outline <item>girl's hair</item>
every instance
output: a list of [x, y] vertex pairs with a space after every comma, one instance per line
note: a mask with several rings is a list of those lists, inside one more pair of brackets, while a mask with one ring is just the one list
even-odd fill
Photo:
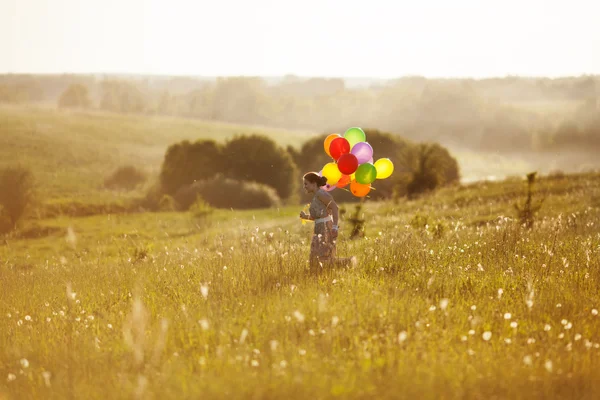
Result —
[[318, 173], [314, 172], [309, 172], [304, 175], [303, 178], [304, 179], [312, 183], [316, 183], [318, 187], [321, 187], [327, 184], [327, 178], [323, 176], [319, 176]]

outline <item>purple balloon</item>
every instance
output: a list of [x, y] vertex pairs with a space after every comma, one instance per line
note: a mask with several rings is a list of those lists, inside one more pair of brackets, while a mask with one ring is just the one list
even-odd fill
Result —
[[369, 161], [373, 156], [373, 148], [369, 143], [365, 142], [359, 142], [353, 146], [351, 150], [351, 154], [355, 155], [357, 159], [359, 164], [362, 164]]

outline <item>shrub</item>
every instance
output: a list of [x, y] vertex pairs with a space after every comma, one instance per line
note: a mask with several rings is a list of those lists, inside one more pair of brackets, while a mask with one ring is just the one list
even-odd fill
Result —
[[257, 135], [237, 137], [227, 142], [223, 149], [224, 171], [227, 176], [233, 179], [244, 181], [252, 181], [267, 185], [275, 189], [280, 198], [287, 199], [301, 181], [295, 163], [286, 149], [281, 148], [270, 138]]
[[216, 208], [251, 209], [266, 208], [280, 205], [280, 200], [274, 189], [266, 185], [253, 182], [240, 181], [220, 176], [214, 177], [216, 178], [196, 182], [182, 188], [176, 193], [174, 197], [181, 209], [186, 210], [195, 202], [199, 196], [209, 205]]
[[105, 187], [111, 189], [121, 189], [130, 190], [134, 189], [139, 185], [146, 181], [146, 175], [142, 171], [137, 168], [129, 165], [120, 167], [107, 178], [105, 179], [104, 184]]
[[17, 166], [15, 167], [10, 167], [0, 170], [0, 211], [5, 218], [8, 219], [11, 229], [16, 228], [17, 224], [34, 202], [35, 195], [34, 178], [32, 173], [28, 168]]
[[222, 151], [219, 145], [215, 142], [211, 140], [205, 140], [192, 143], [188, 141], [184, 141], [170, 146], [165, 155], [160, 174], [160, 181], [163, 192], [172, 195], [176, 193], [181, 187], [189, 185], [198, 180], [212, 179], [217, 173], [222, 172]]

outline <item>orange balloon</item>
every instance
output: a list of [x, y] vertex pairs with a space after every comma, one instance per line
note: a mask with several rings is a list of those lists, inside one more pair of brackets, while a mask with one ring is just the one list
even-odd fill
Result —
[[338, 189], [339, 188], [342, 188], [346, 186], [350, 183], [351, 180], [349, 175], [342, 175], [337, 184]]
[[370, 192], [371, 188], [371, 184], [361, 184], [357, 182], [353, 179], [350, 183], [350, 190], [353, 195], [357, 197], [364, 197]]
[[334, 139], [342, 137], [341, 135], [337, 134], [331, 134], [327, 136], [324, 142], [324, 148], [327, 155], [331, 157], [331, 155], [329, 149], [331, 143]]

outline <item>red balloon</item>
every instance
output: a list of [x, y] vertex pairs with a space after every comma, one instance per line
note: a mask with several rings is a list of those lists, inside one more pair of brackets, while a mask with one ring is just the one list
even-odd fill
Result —
[[342, 174], [349, 175], [353, 173], [357, 170], [359, 164], [357, 158], [354, 154], [348, 153], [340, 156], [337, 163], [339, 169]]
[[331, 143], [330, 148], [330, 154], [333, 159], [337, 160], [344, 154], [350, 153], [350, 145], [347, 139], [342, 137], [334, 139]]

